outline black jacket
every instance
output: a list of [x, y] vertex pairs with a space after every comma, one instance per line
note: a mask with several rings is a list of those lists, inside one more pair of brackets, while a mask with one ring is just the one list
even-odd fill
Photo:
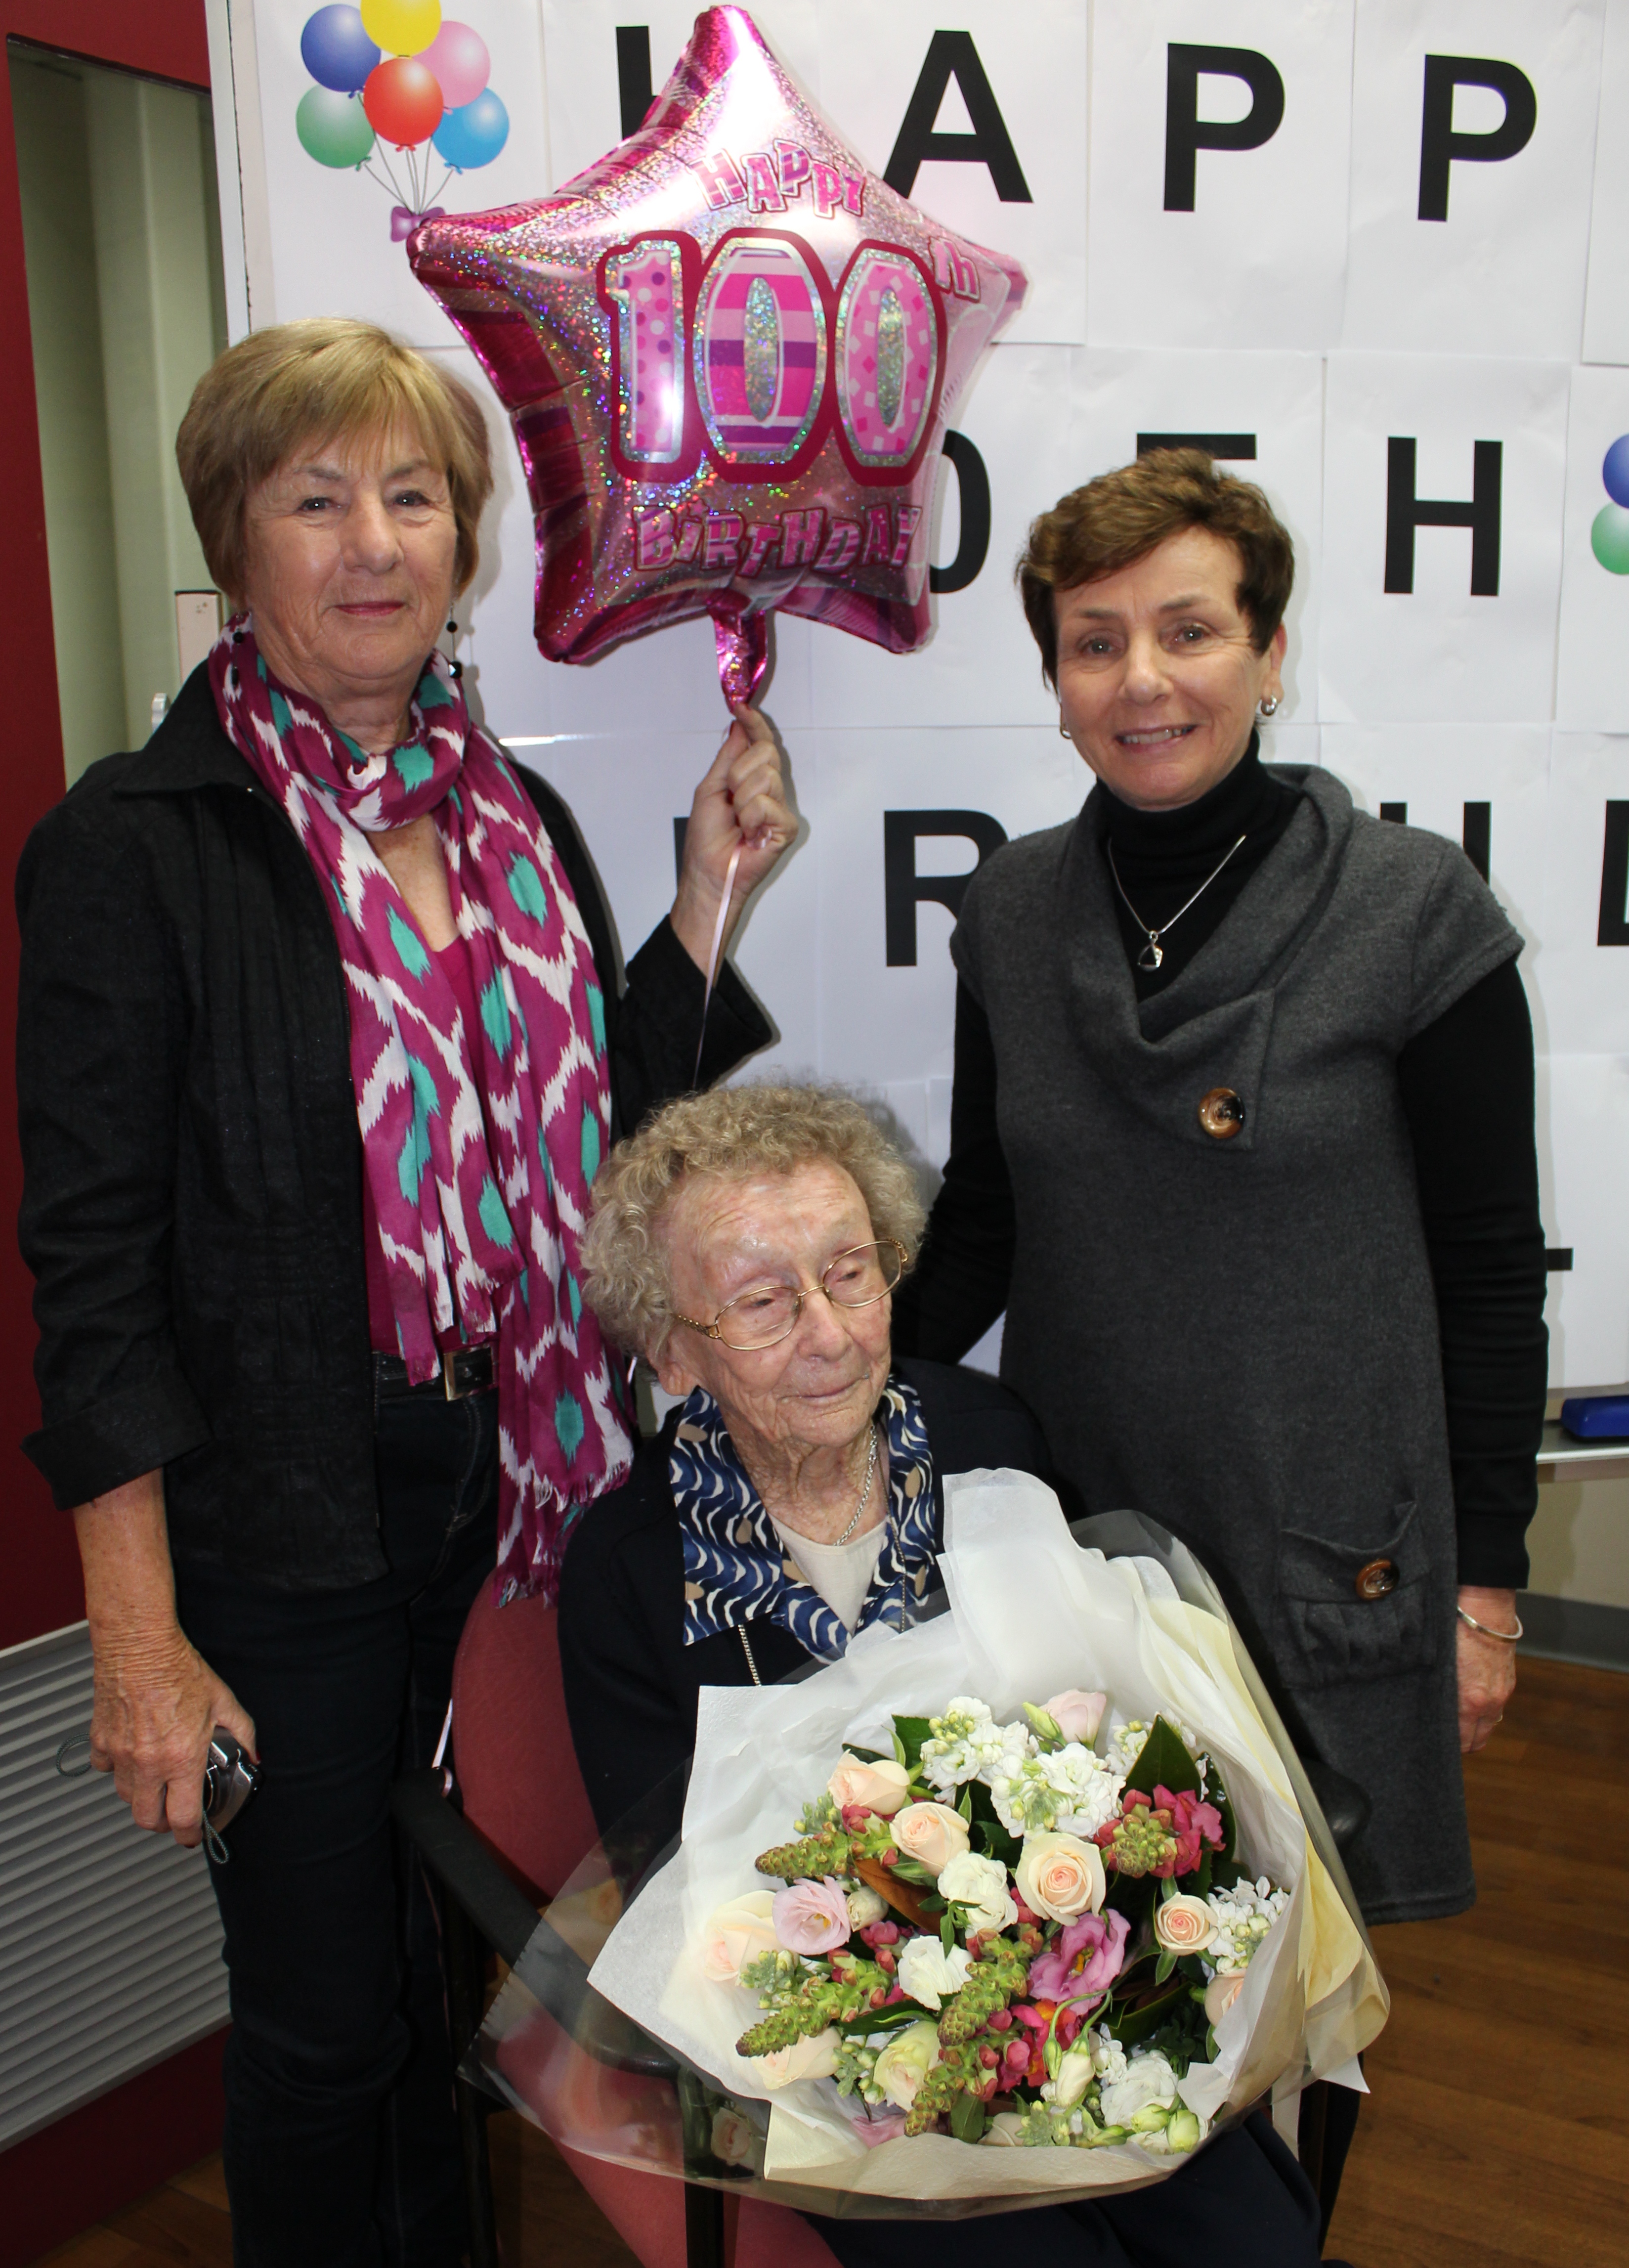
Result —
[[[29, 836], [15, 886], [23, 939], [18, 1075], [25, 1181], [20, 1244], [34, 1276], [42, 1426], [24, 1445], [66, 1507], [163, 1466], [172, 1548], [281, 1589], [332, 1589], [382, 1575], [372, 1447], [372, 1386], [362, 1221], [363, 1155], [350, 1071], [349, 1013], [339, 950], [318, 879], [289, 821], [225, 737], [202, 666], [144, 749], [95, 764]], [[609, 914], [575, 827], [554, 792], [533, 776], [525, 779], [576, 890], [605, 998], [615, 1135], [693, 1080], [703, 980], [665, 921], [631, 962], [622, 998]], [[737, 976], [724, 969], [710, 1012], [702, 1080], [715, 1079], [772, 1035]]]
[[[701, 1685], [745, 1685], [753, 1680], [736, 1628], [688, 1646], [683, 1643], [684, 1568], [681, 1534], [668, 1482], [668, 1451], [679, 1416], [674, 1410], [657, 1440], [641, 1445], [628, 1479], [587, 1510], [570, 1539], [562, 1572], [557, 1627], [567, 1708], [579, 1767], [603, 1832], [686, 1763], [693, 1749], [698, 1692]], [[1037, 1424], [1014, 1393], [980, 1373], [907, 1359], [894, 1367], [918, 1392], [933, 1462], [937, 1527], [943, 1530], [943, 1476], [982, 1468], [1011, 1468], [1053, 1478], [1046, 1445]], [[812, 1659], [788, 1631], [768, 1619], [752, 1621], [752, 1654], [760, 1682], [773, 1683]], [[671, 1815], [662, 1828], [677, 1831], [681, 1804], [675, 1781]]]

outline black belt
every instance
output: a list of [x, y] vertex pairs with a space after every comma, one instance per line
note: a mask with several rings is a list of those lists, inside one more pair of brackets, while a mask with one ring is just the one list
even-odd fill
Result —
[[494, 1350], [490, 1344], [443, 1352], [439, 1374], [418, 1385], [409, 1380], [407, 1363], [401, 1358], [376, 1351], [373, 1356], [376, 1392], [396, 1395], [413, 1394], [454, 1401], [479, 1392], [490, 1390], [495, 1383]]

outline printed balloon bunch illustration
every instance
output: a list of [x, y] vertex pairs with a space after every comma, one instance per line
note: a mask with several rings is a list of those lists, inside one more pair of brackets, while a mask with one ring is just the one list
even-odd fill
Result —
[[[467, 24], [444, 18], [438, 0], [362, 0], [362, 5], [330, 4], [318, 9], [303, 26], [301, 58], [315, 82], [297, 107], [296, 127], [302, 146], [316, 162], [334, 169], [363, 170], [393, 197], [392, 238], [401, 241], [420, 219], [442, 210], [431, 202], [452, 174], [481, 168], [498, 156], [509, 136], [509, 117], [504, 104], [489, 85], [490, 58], [484, 39]], [[429, 184], [437, 159], [445, 169], [433, 193]]]

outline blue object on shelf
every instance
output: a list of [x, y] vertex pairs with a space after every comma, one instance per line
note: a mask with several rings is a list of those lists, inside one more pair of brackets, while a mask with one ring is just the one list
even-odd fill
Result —
[[1560, 1424], [1565, 1431], [1577, 1438], [1588, 1440], [1629, 1440], [1629, 1395], [1590, 1397], [1571, 1397], [1563, 1402], [1560, 1411]]

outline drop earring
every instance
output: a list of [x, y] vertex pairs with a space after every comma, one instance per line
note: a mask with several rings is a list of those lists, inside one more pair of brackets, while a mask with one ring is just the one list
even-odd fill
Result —
[[[445, 655], [449, 674], [455, 681], [460, 680], [464, 673], [464, 665], [451, 652]], [[446, 624], [446, 631], [456, 637], [459, 626], [455, 619], [449, 619]]]
[[1058, 729], [1060, 737], [1072, 743], [1073, 736], [1066, 724], [1060, 718]]

